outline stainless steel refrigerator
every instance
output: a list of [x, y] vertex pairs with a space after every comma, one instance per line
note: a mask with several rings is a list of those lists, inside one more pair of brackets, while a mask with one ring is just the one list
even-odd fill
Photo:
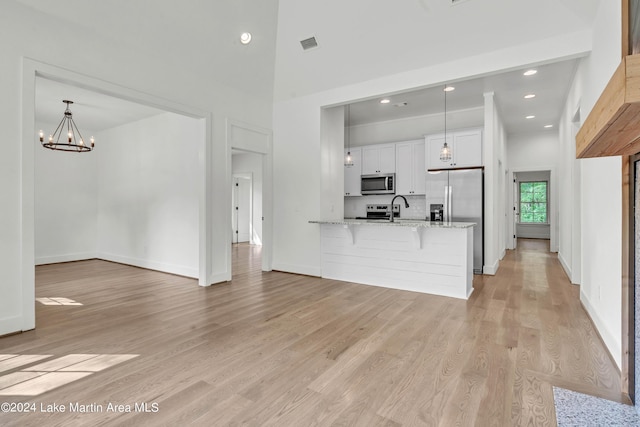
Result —
[[475, 274], [482, 274], [483, 268], [483, 213], [484, 209], [483, 184], [483, 168], [474, 168], [472, 169], [465, 169], [430, 171], [426, 174], [426, 201], [431, 220], [440, 219], [446, 222], [473, 222], [477, 224], [473, 231], [473, 268]]

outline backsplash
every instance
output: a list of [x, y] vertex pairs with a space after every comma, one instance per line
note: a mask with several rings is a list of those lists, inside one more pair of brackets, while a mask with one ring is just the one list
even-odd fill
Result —
[[[370, 196], [350, 197], [344, 197], [344, 217], [349, 218], [362, 217], [366, 216], [366, 204], [389, 204], [394, 195], [368, 195]], [[405, 196], [410, 206], [409, 208], [405, 208], [401, 198], [396, 199], [395, 204], [401, 204], [400, 218], [423, 219], [427, 218], [426, 199], [425, 195], [420, 196]]]

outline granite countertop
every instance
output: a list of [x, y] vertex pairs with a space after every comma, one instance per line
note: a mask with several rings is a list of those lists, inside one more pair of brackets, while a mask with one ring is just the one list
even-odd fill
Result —
[[396, 218], [393, 223], [387, 220], [369, 219], [356, 219], [346, 218], [342, 220], [315, 220], [309, 221], [309, 223], [343, 225], [362, 225], [385, 226], [415, 227], [432, 228], [469, 228], [475, 226], [477, 223], [465, 222], [433, 222], [420, 219]]

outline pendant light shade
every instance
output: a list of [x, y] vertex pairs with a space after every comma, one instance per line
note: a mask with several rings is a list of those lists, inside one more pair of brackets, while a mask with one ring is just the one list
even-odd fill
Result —
[[452, 158], [452, 151], [450, 146], [448, 146], [447, 139], [447, 94], [450, 90], [447, 85], [445, 85], [444, 92], [444, 143], [440, 151], [440, 160], [443, 162], [450, 162]]
[[451, 161], [452, 155], [451, 149], [448, 145], [445, 138], [445, 141], [440, 151], [440, 160], [444, 162], [447, 162]]
[[67, 100], [62, 101], [67, 105], [62, 119], [55, 131], [48, 138], [45, 142], [44, 133], [41, 129], [39, 132], [39, 140], [44, 148], [53, 150], [77, 152], [87, 152], [93, 150], [95, 142], [93, 135], [90, 139], [89, 144], [85, 143], [83, 138], [73, 119], [69, 106], [74, 102]]
[[344, 166], [347, 167], [351, 167], [354, 165], [352, 155], [351, 157], [350, 148], [350, 105], [347, 105], [347, 114], [346, 127], [347, 131], [346, 134], [347, 149], [347, 153], [344, 160]]

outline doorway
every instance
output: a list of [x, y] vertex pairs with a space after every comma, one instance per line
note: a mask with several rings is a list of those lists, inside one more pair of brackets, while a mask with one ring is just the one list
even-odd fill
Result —
[[254, 245], [253, 230], [253, 182], [251, 173], [237, 173], [233, 174], [232, 195], [232, 243], [237, 243], [246, 242]]
[[[265, 214], [265, 192], [266, 188], [265, 165], [267, 155], [246, 150], [232, 149], [231, 164], [231, 243], [233, 249], [231, 253], [231, 265], [232, 277], [240, 272], [247, 271], [248, 266], [242, 263], [246, 262], [262, 264], [263, 270], [268, 271], [264, 267], [267, 260], [263, 259], [267, 252], [263, 250], [264, 232], [263, 226]], [[248, 252], [251, 256], [246, 256]]]
[[[271, 131], [248, 123], [233, 119], [227, 117], [226, 128], [228, 155], [227, 159], [229, 173], [227, 183], [229, 189], [228, 198], [232, 208], [229, 212], [230, 216], [227, 223], [230, 235], [227, 242], [243, 244], [240, 235], [243, 231], [238, 227], [238, 238], [235, 237], [236, 222], [240, 228], [243, 223], [248, 224], [248, 245], [258, 249], [262, 271], [271, 271], [271, 249], [273, 221], [271, 215], [273, 210], [272, 203], [272, 168]], [[235, 179], [250, 178], [250, 197], [248, 213], [249, 220], [239, 212], [236, 216], [234, 194], [236, 190]], [[235, 251], [231, 251], [231, 255], [227, 258], [230, 274], [229, 281], [236, 272], [235, 261], [236, 256]], [[238, 193], [243, 194], [242, 185], [248, 181], [238, 181]], [[239, 200], [245, 196], [238, 196]]]
[[[194, 274], [202, 287], [221, 281], [214, 273], [210, 254], [217, 250], [231, 252], [227, 246], [220, 247], [223, 242], [215, 242], [212, 237], [213, 221], [209, 220], [215, 213], [211, 207], [211, 182], [224, 177], [224, 171], [213, 170], [212, 174], [214, 179], [207, 179], [207, 171], [212, 170], [211, 164], [213, 156], [205, 154], [211, 151], [216, 152], [217, 148], [209, 148], [211, 144], [206, 143], [212, 139], [212, 116], [208, 112], [149, 95], [143, 95], [139, 92], [104, 81], [36, 61], [28, 58], [23, 58], [22, 76], [23, 75], [21, 116], [22, 140], [21, 152], [23, 177], [20, 188], [22, 203], [21, 207], [22, 225], [20, 236], [22, 243], [19, 257], [20, 263], [22, 296], [19, 314], [10, 320], [11, 325], [8, 329], [12, 331], [23, 331], [35, 328], [35, 214], [35, 175], [36, 137], [38, 129], [33, 129], [36, 122], [36, 78], [42, 78], [78, 88], [106, 95], [141, 105], [152, 106], [167, 113], [173, 113], [189, 119], [195, 119], [201, 124], [202, 136], [193, 140], [199, 158], [206, 159], [191, 170], [203, 190], [197, 196], [196, 220], [199, 225], [197, 236], [197, 270]], [[81, 180], [85, 177], [75, 177]], [[81, 222], [85, 218], [78, 218]]]
[[507, 189], [507, 195], [510, 201], [507, 211], [508, 244], [510, 249], [516, 249], [518, 238], [539, 239], [549, 240], [549, 247], [551, 252], [557, 252], [557, 206], [554, 168], [537, 168], [535, 169], [520, 169], [511, 171], [510, 188]]

